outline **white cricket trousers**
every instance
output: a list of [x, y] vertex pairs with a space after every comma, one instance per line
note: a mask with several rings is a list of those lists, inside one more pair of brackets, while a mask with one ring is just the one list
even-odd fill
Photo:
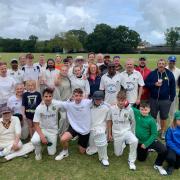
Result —
[[[48, 155], [54, 155], [56, 152], [57, 138], [57, 134], [55, 133], [51, 133], [46, 130], [42, 129], [41, 129], [45, 137], [47, 138], [48, 142], [51, 142], [52, 144], [51, 146], [47, 146]], [[41, 154], [41, 148], [42, 150], [41, 144], [41, 140], [39, 135], [36, 131], [33, 135], [32, 139], [31, 140], [32, 143], [35, 149], [35, 154], [37, 155]]]
[[119, 156], [123, 154], [123, 151], [125, 147], [125, 144], [129, 144], [130, 148], [129, 154], [128, 161], [134, 163], [136, 159], [137, 155], [137, 150], [138, 140], [134, 134], [130, 131], [128, 131], [124, 133], [119, 135], [116, 133], [117, 134], [113, 134], [114, 144], [114, 152], [116, 156]]

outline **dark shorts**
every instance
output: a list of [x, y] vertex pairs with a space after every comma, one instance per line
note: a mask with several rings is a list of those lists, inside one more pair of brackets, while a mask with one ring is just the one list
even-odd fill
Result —
[[67, 132], [69, 132], [73, 137], [78, 136], [78, 145], [82, 146], [83, 148], [87, 148], [89, 140], [89, 137], [90, 133], [86, 134], [87, 135], [82, 135], [74, 130], [69, 124], [69, 129], [68, 127]]
[[151, 97], [150, 101], [151, 115], [156, 119], [157, 117], [158, 111], [160, 115], [160, 119], [165, 120], [169, 117], [168, 116], [170, 108], [172, 102], [169, 100], [160, 100], [152, 99]]

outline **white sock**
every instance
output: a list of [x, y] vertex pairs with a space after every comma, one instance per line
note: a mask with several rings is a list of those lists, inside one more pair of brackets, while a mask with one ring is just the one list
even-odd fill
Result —
[[107, 151], [107, 145], [103, 146], [101, 146], [97, 147], [98, 151], [99, 160], [103, 160], [102, 159], [108, 160]]
[[34, 145], [35, 149], [35, 154], [37, 155], [41, 154], [41, 145]]

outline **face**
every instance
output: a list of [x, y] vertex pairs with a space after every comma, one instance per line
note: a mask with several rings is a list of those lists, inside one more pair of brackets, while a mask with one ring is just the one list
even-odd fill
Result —
[[79, 59], [75, 62], [79, 65], [83, 65], [84, 64], [84, 60], [83, 59]]
[[83, 97], [83, 94], [75, 93], [73, 96], [76, 104], [78, 104], [82, 101]]
[[141, 59], [140, 61], [139, 59], [139, 66], [141, 67], [145, 67], [146, 65], [146, 60]]
[[115, 66], [112, 66], [108, 67], [108, 72], [111, 76], [112, 75], [116, 73], [116, 69]]
[[103, 101], [102, 99], [95, 99], [94, 102], [95, 105], [99, 106]]
[[115, 58], [114, 57], [113, 62], [115, 65], [115, 66], [119, 66], [120, 64], [120, 58]]
[[68, 58], [69, 64], [72, 65], [73, 63], [73, 59], [72, 58]]
[[27, 86], [27, 90], [30, 91], [30, 92], [35, 90], [36, 89], [36, 85], [33, 83], [28, 83]]
[[61, 70], [61, 75], [65, 77], [69, 76], [68, 75], [68, 68], [66, 67], [62, 67]]
[[169, 62], [168, 65], [170, 69], [174, 69], [176, 64], [175, 62]]
[[110, 57], [105, 57], [104, 60], [104, 62], [107, 66], [110, 62]]
[[78, 77], [82, 76], [81, 75], [81, 68], [79, 67], [75, 67], [74, 70], [74, 74]]
[[99, 63], [103, 63], [103, 55], [100, 54], [96, 56], [97, 62]]
[[127, 99], [117, 98], [117, 102], [119, 107], [122, 108], [125, 106], [126, 100]]
[[134, 69], [134, 61], [132, 60], [127, 60], [126, 65], [126, 69], [128, 72], [132, 72]]
[[95, 60], [95, 55], [94, 54], [90, 54], [88, 58], [89, 60], [89, 62], [93, 63]]
[[95, 66], [94, 64], [90, 66], [90, 73], [92, 74], [96, 74], [97, 70], [96, 64]]
[[21, 58], [20, 56], [19, 62], [21, 66], [27, 65], [26, 64], [26, 57], [22, 56]]
[[150, 108], [148, 107], [140, 107], [140, 111], [143, 116], [148, 116], [149, 112], [150, 112]]
[[4, 121], [9, 121], [11, 118], [11, 113], [9, 112], [5, 113], [4, 114], [3, 112], [2, 117]]
[[13, 69], [18, 69], [18, 63], [11, 63], [12, 70]]
[[17, 85], [16, 90], [15, 88], [16, 95], [21, 96], [23, 95], [24, 89], [24, 85]]
[[40, 56], [39, 59], [39, 64], [45, 64], [45, 57], [44, 56]]
[[164, 71], [166, 66], [166, 62], [164, 61], [159, 61], [157, 65], [159, 71]]
[[33, 64], [33, 59], [31, 58], [27, 58], [26, 60], [27, 64]]
[[47, 64], [49, 68], [54, 68], [55, 66], [54, 62], [50, 60], [50, 62], [49, 60]]
[[55, 60], [56, 65], [57, 64], [61, 64], [62, 60], [63, 59], [59, 56], [57, 56]]
[[5, 65], [1, 65], [0, 68], [0, 75], [2, 76], [6, 76], [7, 72], [7, 66]]
[[50, 105], [52, 101], [53, 97], [53, 94], [48, 93], [46, 92], [43, 96], [44, 103], [47, 105]]

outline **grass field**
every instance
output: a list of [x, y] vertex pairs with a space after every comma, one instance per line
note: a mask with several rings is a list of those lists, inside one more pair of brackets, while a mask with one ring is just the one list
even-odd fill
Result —
[[[38, 162], [34, 160], [34, 153], [31, 153], [27, 159], [21, 158], [17, 158], [9, 162], [5, 163], [0, 163], [0, 180], [13, 180], [17, 179], [38, 180], [53, 180], [57, 179], [68, 180], [74, 179], [83, 180], [89, 180], [93, 179], [98, 180], [102, 179], [107, 180], [111, 179], [112, 180], [135, 180], [133, 179], [142, 180], [151, 179], [155, 180], [164, 179], [170, 179], [172, 180], [179, 179], [180, 175], [180, 170], [176, 170], [172, 176], [163, 177], [158, 174], [153, 168], [153, 163], [156, 156], [155, 152], [150, 153], [146, 162], [142, 163], [137, 161], [136, 163], [137, 167], [137, 171], [129, 171], [127, 162], [128, 154], [128, 149], [127, 147], [122, 157], [116, 157], [113, 153], [113, 147], [111, 142], [108, 147], [108, 152], [110, 164], [108, 168], [103, 167], [98, 161], [97, 155], [90, 156], [84, 155], [80, 155], [77, 150], [76, 142], [71, 141], [70, 146], [70, 156], [62, 161], [55, 161], [53, 157], [48, 156], [45, 147], [43, 153], [43, 159]], [[169, 55], [145, 55], [147, 57], [149, 66], [151, 68], [155, 68], [157, 59], [162, 58], [167, 58]], [[0, 53], [3, 60], [8, 62], [12, 58], [18, 58], [19, 53]], [[123, 65], [125, 61], [129, 56], [136, 59], [143, 55], [133, 54], [125, 55], [121, 55], [122, 61], [121, 59]], [[46, 59], [55, 57], [55, 54], [45, 54]], [[40, 54], [34, 54], [36, 59], [37, 59]], [[178, 59], [177, 66], [180, 67], [180, 62]], [[72, 54], [74, 58], [78, 54], [73, 54]], [[88, 54], [80, 54], [85, 56], [86, 58]], [[180, 54], [176, 58], [180, 59]], [[58, 145], [58, 153], [60, 149]], [[61, 55], [64, 57], [67, 55]], [[113, 57], [113, 55], [110, 56]]]

